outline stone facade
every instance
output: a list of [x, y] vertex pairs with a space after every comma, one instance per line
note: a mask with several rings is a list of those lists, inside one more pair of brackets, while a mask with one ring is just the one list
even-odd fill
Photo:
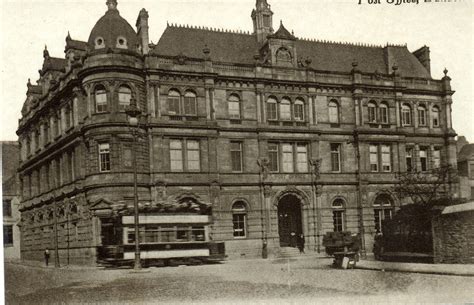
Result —
[[2, 163], [2, 191], [3, 213], [3, 238], [4, 242], [3, 249], [4, 258], [7, 260], [20, 258], [20, 228], [17, 226], [20, 219], [20, 213], [19, 211], [20, 199], [17, 170], [19, 161], [18, 155], [19, 151], [19, 147], [18, 142], [8, 141], [0, 141], [0, 159]]
[[[270, 7], [265, 0], [259, 0], [253, 14], [255, 33], [248, 33], [169, 25], [156, 45], [148, 41], [148, 14], [144, 9], [139, 12], [136, 33], [118, 13], [115, 1], [109, 0], [107, 13], [97, 22], [87, 42], [66, 38], [66, 59], [53, 58], [44, 50], [44, 62], [37, 85], [28, 84], [27, 99], [23, 108], [18, 133], [21, 149], [20, 179], [22, 184], [22, 257], [39, 258], [45, 247], [58, 247], [62, 261], [94, 262], [96, 247], [103, 243], [103, 223], [122, 208], [133, 205], [133, 150], [136, 146], [138, 191], [141, 208], [162, 201], [188, 198], [213, 204], [212, 240], [225, 241], [228, 257], [260, 257], [265, 246], [271, 255], [277, 255], [287, 233], [303, 233], [308, 251], [321, 251], [322, 234], [334, 230], [347, 230], [363, 233], [365, 249], [370, 252], [378, 223], [401, 203], [388, 191], [396, 180], [396, 173], [411, 167], [427, 170], [440, 164], [456, 164], [456, 150], [451, 122], [451, 97], [450, 78], [432, 79], [429, 72], [429, 51], [427, 46], [411, 54], [405, 46], [376, 47], [298, 39], [281, 25], [273, 32]], [[137, 136], [133, 134], [124, 110], [132, 98], [136, 101], [141, 112]], [[290, 202], [295, 208], [284, 208], [282, 202]]]
[[432, 224], [433, 228], [434, 258], [434, 263], [459, 263], [470, 264], [474, 263], [474, 202], [467, 203], [449, 207], [444, 210], [442, 214], [434, 218]]

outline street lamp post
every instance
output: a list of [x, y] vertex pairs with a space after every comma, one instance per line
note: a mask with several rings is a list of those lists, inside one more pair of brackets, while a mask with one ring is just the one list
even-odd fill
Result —
[[140, 251], [139, 234], [139, 214], [138, 203], [137, 180], [137, 167], [136, 146], [138, 134], [138, 120], [141, 113], [136, 104], [136, 99], [132, 96], [130, 101], [130, 105], [125, 111], [128, 117], [129, 124], [132, 128], [133, 138], [133, 146], [132, 150], [133, 156], [133, 166], [134, 196], [134, 218], [135, 240], [135, 254], [134, 269], [137, 270], [141, 269]]

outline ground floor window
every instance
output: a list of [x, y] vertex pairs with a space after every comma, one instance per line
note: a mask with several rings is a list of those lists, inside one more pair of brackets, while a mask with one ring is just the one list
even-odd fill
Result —
[[333, 220], [334, 232], [340, 232], [344, 231], [344, 201], [341, 199], [335, 199], [333, 202], [332, 206], [333, 210]]
[[246, 220], [247, 214], [246, 207], [245, 203], [241, 201], [236, 201], [238, 202], [235, 202], [232, 208], [233, 234], [234, 238], [245, 238], [246, 236]]
[[382, 225], [384, 220], [391, 219], [392, 217], [393, 207], [393, 203], [389, 195], [387, 194], [381, 194], [376, 197], [376, 198], [374, 202], [374, 216], [375, 232], [377, 233], [381, 233], [382, 231]]
[[3, 228], [3, 234], [4, 246], [13, 246], [13, 226], [11, 225], [4, 225]]

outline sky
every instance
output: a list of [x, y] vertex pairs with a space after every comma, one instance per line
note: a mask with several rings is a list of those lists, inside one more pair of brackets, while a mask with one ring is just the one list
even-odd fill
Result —
[[[474, 14], [472, 0], [455, 0], [427, 3], [421, 0], [419, 4], [407, 3], [399, 5], [389, 4], [400, 0], [378, 0], [381, 4], [368, 4], [368, 0], [267, 0], [273, 11], [273, 27], [277, 29], [280, 21], [298, 37], [345, 42], [359, 42], [382, 45], [388, 42], [395, 44], [407, 44], [409, 50], [413, 51], [424, 45], [430, 46], [432, 78], [438, 79], [442, 78], [444, 67], [448, 69], [454, 91], [452, 116], [454, 128], [459, 135], [465, 135], [470, 142], [474, 142], [474, 125], [471, 121], [474, 113], [473, 90], [473, 32]], [[51, 56], [64, 57], [65, 38], [69, 30], [73, 39], [87, 41], [90, 32], [96, 22], [106, 11], [105, 0], [0, 0], [1, 10], [0, 40], [1, 44], [0, 57], [1, 78], [0, 87], [0, 140], [17, 140], [16, 131], [21, 109], [26, 96], [26, 84], [29, 77], [34, 84], [39, 76], [38, 72], [43, 62], [42, 52], [46, 44]], [[255, 5], [255, 0], [117, 0], [120, 13], [133, 27], [141, 7], [149, 12], [149, 26], [150, 40], [157, 43], [167, 22], [237, 30], [252, 31], [251, 11]]]

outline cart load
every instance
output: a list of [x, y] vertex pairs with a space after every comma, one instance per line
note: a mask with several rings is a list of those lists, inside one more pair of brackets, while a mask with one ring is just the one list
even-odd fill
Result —
[[323, 240], [323, 245], [325, 248], [326, 253], [330, 256], [334, 256], [334, 266], [339, 267], [345, 269], [349, 268], [353, 268], [358, 260], [361, 241], [359, 234], [348, 231], [341, 232], [328, 232], [324, 235]]

